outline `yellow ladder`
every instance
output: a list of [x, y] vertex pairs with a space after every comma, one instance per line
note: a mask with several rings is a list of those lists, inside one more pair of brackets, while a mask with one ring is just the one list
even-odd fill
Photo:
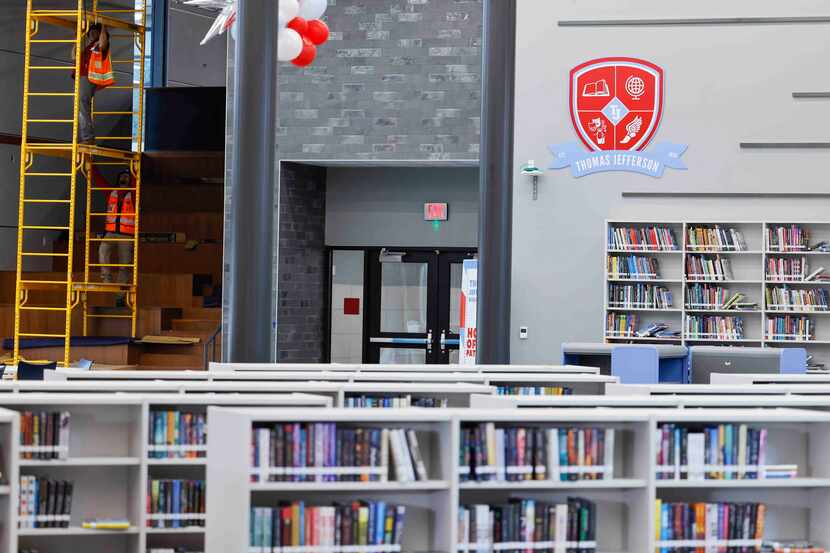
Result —
[[[27, 0], [26, 40], [24, 63], [23, 111], [22, 124], [14, 334], [14, 362], [20, 360], [21, 338], [59, 338], [63, 340], [63, 366], [69, 366], [73, 308], [83, 301], [83, 334], [88, 333], [88, 320], [92, 318], [128, 318], [131, 322], [131, 335], [136, 333], [139, 224], [145, 54], [146, 0], [134, 9], [98, 9], [98, 0], [93, 0], [92, 9], [86, 9], [85, 0], [65, 0], [66, 8], [40, 9], [32, 4], [37, 0]], [[85, 34], [92, 23], [102, 23], [110, 32], [110, 52], [116, 53], [118, 40], [128, 39], [135, 54], [128, 59], [112, 59], [116, 79], [125, 72], [117, 70], [121, 65], [130, 64], [132, 68], [129, 84], [119, 82], [105, 90], [128, 90], [135, 95], [134, 111], [96, 111], [93, 107], [93, 117], [133, 116], [137, 122], [129, 136], [97, 136], [98, 141], [126, 143], [126, 149], [80, 144], [77, 139], [80, 97], [78, 77], [70, 81], [70, 74], [79, 75]], [[132, 191], [135, 197], [135, 235], [127, 240], [133, 242], [133, 258], [130, 264], [91, 263], [90, 244], [116, 239], [93, 237], [91, 222], [103, 214], [92, 211], [92, 195], [97, 192], [110, 191], [114, 188], [96, 185], [93, 173], [95, 166], [122, 165], [128, 169], [135, 183], [123, 191]], [[86, 176], [85, 266], [83, 280], [76, 280], [73, 270], [77, 182], [79, 173]], [[113, 315], [88, 313], [88, 293], [125, 294], [129, 313]], [[65, 277], [38, 277], [24, 274], [24, 265], [39, 260], [66, 260]], [[74, 65], [56, 62], [32, 63], [40, 47], [53, 48], [64, 44], [74, 50]], [[132, 282], [125, 284], [102, 283], [90, 271], [108, 266], [132, 271]], [[40, 232], [42, 246], [48, 243], [46, 232], [59, 232], [66, 236], [66, 251], [36, 251], [35, 244]], [[65, 75], [68, 90], [41, 90], [38, 77], [45, 74]], [[61, 222], [54, 224], [27, 224], [43, 208], [51, 209], [50, 217], [62, 216]], [[57, 117], [48, 111], [54, 111], [54, 105], [43, 105], [43, 101], [55, 102], [60, 99], [71, 100], [71, 113]], [[32, 141], [31, 136], [45, 129], [58, 129], [59, 139]], [[63, 318], [62, 333], [55, 327], [49, 328], [49, 316], [60, 312]], [[49, 50], [49, 59], [55, 58], [54, 50]]]

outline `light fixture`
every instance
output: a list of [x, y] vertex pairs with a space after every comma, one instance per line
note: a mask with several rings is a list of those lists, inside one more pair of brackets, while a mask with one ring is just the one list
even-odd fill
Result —
[[529, 160], [526, 165], [522, 166], [521, 173], [522, 175], [532, 177], [533, 191], [533, 195], [532, 197], [534, 201], [538, 199], [538, 182], [539, 176], [543, 175], [543, 171], [536, 166], [534, 160]]

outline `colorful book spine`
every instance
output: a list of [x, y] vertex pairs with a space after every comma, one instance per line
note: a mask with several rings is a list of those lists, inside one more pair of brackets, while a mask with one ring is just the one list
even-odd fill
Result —
[[612, 308], [636, 308], [667, 309], [672, 307], [673, 303], [673, 295], [670, 289], [663, 286], [658, 286], [650, 284], [620, 284], [610, 283], [608, 286], [608, 306]]
[[21, 414], [20, 427], [20, 450], [22, 459], [67, 459], [69, 454], [69, 445], [71, 414], [67, 411], [51, 412], [41, 411], [37, 412], [25, 411]]
[[767, 251], [778, 252], [807, 251], [809, 238], [808, 232], [804, 229], [796, 225], [783, 226], [769, 227], [767, 230]]
[[347, 504], [336, 504], [329, 506], [312, 506], [303, 501], [289, 503], [285, 502], [275, 507], [252, 507], [250, 513], [249, 553], [272, 553], [282, 547], [310, 547], [332, 548], [352, 546], [367, 546], [366, 550], [371, 552], [371, 546], [385, 546], [384, 551], [400, 551], [404, 535], [406, 518], [406, 506], [387, 503], [383, 501], [353, 501]]
[[533, 396], [560, 396], [573, 394], [573, 388], [565, 386], [543, 386], [509, 385], [500, 385], [496, 386], [496, 395], [510, 395]]
[[780, 287], [767, 287], [766, 292], [766, 309], [770, 311], [814, 311], [821, 312], [830, 310], [830, 292], [826, 289], [792, 289], [785, 286]]
[[808, 273], [808, 265], [806, 257], [768, 257], [766, 264], [766, 280], [776, 282], [800, 282], [804, 281]]
[[431, 408], [441, 408], [449, 406], [446, 398], [422, 397], [408, 395], [402, 396], [381, 396], [358, 395], [345, 397], [345, 407], [350, 408], [406, 408], [410, 407]]
[[633, 227], [608, 226], [608, 248], [612, 250], [631, 251], [679, 251], [678, 243], [675, 238], [674, 230], [668, 227], [659, 226]]
[[150, 458], [203, 458], [206, 454], [207, 439], [206, 426], [206, 415], [202, 413], [183, 412], [178, 410], [154, 410], [149, 413], [149, 426], [148, 430]]
[[19, 478], [18, 525], [21, 528], [68, 528], [70, 524], [74, 485], [71, 481], [55, 480], [36, 476], [24, 475]]
[[180, 528], [198, 526], [205, 526], [205, 482], [201, 480], [153, 479], [148, 482], [146, 513], [147, 513], [147, 526], [154, 528]]
[[712, 316], [688, 315], [686, 318], [686, 338], [697, 339], [739, 340], [744, 338], [744, 333], [743, 318], [734, 316]]
[[728, 228], [715, 225], [711, 227], [689, 226], [686, 230], [686, 249], [693, 251], [746, 251], [747, 247], [742, 234], [737, 228]]
[[694, 428], [669, 423], [658, 426], [655, 438], [657, 446], [657, 479], [663, 480], [670, 479], [692, 480], [757, 479], [795, 477], [797, 473], [797, 465], [783, 465], [767, 466], [767, 429], [752, 428], [745, 424], [724, 424]]
[[768, 317], [766, 321], [766, 339], [772, 341], [808, 341], [815, 340], [815, 322], [808, 317], [804, 316], [778, 315], [780, 316]]
[[639, 317], [637, 313], [608, 313], [606, 317], [606, 337], [636, 337], [639, 326]]
[[655, 519], [657, 523], [657, 553], [692, 552], [696, 553], [723, 552], [735, 553], [756, 552], [761, 550], [765, 522], [766, 508], [764, 504], [754, 503], [677, 503], [665, 502], [658, 499], [655, 506]]
[[529, 499], [516, 498], [505, 504], [484, 504], [462, 505], [458, 513], [458, 532], [459, 551], [474, 553], [487, 553], [494, 550], [503, 550], [528, 552], [539, 551], [555, 553], [563, 552], [574, 553], [596, 550], [597, 511], [595, 502], [580, 498], [568, 498], [566, 503], [555, 504]]
[[731, 267], [731, 263], [728, 258], [717, 255], [688, 255], [686, 258], [686, 279], [689, 281], [727, 281], [733, 279], [733, 275]]
[[459, 472], [462, 481], [494, 481], [552, 480], [557, 481], [612, 479], [614, 467], [614, 428], [530, 428], [517, 427], [497, 428], [494, 423], [483, 423], [476, 425], [463, 427], [461, 433], [461, 447], [464, 452]]
[[632, 255], [627, 256], [615, 255], [609, 255], [607, 259], [607, 272], [608, 278], [615, 279], [627, 279], [646, 280], [659, 279], [660, 275], [659, 264], [657, 258]]
[[331, 481], [387, 481], [390, 476], [401, 482], [429, 479], [421, 458], [421, 471], [418, 466], [420, 452], [417, 433], [401, 428], [371, 428], [339, 427], [333, 423], [289, 423], [253, 429], [251, 437], [251, 482], [283, 481], [294, 482]]

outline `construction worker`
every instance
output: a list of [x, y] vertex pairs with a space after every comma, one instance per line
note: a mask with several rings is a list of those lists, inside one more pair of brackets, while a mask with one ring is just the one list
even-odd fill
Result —
[[[120, 241], [101, 241], [99, 248], [99, 263], [106, 264], [128, 265], [133, 263], [134, 257], [134, 244], [132, 240], [135, 235], [135, 215], [134, 198], [132, 190], [122, 191], [113, 189], [108, 196], [104, 238], [118, 239]], [[130, 282], [131, 272], [129, 267], [121, 266], [118, 271], [117, 282], [125, 284]], [[124, 171], [118, 175], [117, 186], [120, 188], [131, 187], [132, 180], [128, 171]], [[113, 282], [113, 274], [112, 267], [103, 266], [101, 270], [101, 282], [109, 283]], [[117, 298], [118, 305], [123, 306], [125, 296], [123, 294]], [[117, 252], [117, 261], [113, 259], [113, 252]]]
[[[94, 50], [99, 51], [106, 59], [109, 55], [109, 32], [100, 22], [91, 25], [82, 42], [82, 55], [80, 67], [79, 98], [78, 139], [81, 144], [95, 144], [95, 133], [92, 115], [92, 100], [99, 86], [90, 81], [89, 77], [90, 59]], [[74, 62], [75, 52], [73, 48], [72, 57]], [[76, 77], [73, 70], [72, 78]]]

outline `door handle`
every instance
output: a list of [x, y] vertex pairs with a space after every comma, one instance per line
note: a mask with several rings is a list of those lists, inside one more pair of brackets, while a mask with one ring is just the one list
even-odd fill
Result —
[[432, 352], [433, 342], [433, 334], [431, 329], [429, 329], [427, 335], [426, 344], [427, 342], [427, 353], [431, 353]]
[[442, 330], [440, 337], [440, 342], [441, 352], [442, 354], [446, 353], [446, 330]]

